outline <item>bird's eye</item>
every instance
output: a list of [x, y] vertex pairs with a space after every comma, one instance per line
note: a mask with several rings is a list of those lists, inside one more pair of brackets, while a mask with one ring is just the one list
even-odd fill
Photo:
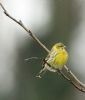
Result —
[[58, 47], [62, 48], [64, 46], [60, 45]]

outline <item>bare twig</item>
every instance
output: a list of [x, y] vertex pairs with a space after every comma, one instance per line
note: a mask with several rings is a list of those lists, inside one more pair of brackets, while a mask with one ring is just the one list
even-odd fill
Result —
[[71, 83], [79, 90], [85, 93], [85, 84], [82, 83], [72, 72], [65, 64], [64, 68], [68, 75], [68, 79], [69, 78]]
[[[39, 44], [48, 54], [50, 52], [46, 46], [33, 34], [31, 30], [27, 29], [24, 24], [23, 24], [21, 20], [17, 21], [19, 20], [17, 20], [9, 14], [2, 4], [1, 2], [0, 5], [1, 6], [3, 10], [5, 15], [9, 17], [11, 19], [22, 27], [32, 38], [32, 39], [36, 41], [38, 45]], [[82, 92], [84, 92], [85, 94], [85, 84], [84, 84], [80, 81], [78, 79], [67, 67], [68, 66], [64, 66], [64, 69], [68, 75], [67, 77], [65, 74], [60, 71], [61, 75], [66, 79], [69, 81], [71, 82], [69, 83], [72, 83], [76, 88]]]
[[[69, 76], [65, 75], [66, 74], [62, 71], [64, 70], [59, 70], [55, 71], [56, 73], [58, 71], [62, 76], [72, 84], [76, 87], [74, 88], [76, 88], [80, 91], [84, 92], [85, 94], [85, 84], [84, 84], [81, 82], [79, 80], [72, 72], [69, 68], [68, 69], [66, 65], [65, 64], [63, 69], [66, 71], [66, 72], [68, 75]], [[48, 61], [44, 60], [45, 63], [50, 67], [52, 66], [46, 62]], [[54, 70], [56, 70], [55, 68]], [[51, 71], [53, 72], [55, 72], [53, 71]]]
[[25, 61], [34, 60], [44, 60], [42, 58], [36, 57], [29, 57], [31, 58], [26, 58]]
[[9, 17], [11, 19], [22, 27], [33, 39], [34, 40], [38, 43], [36, 44], [39, 44], [44, 50], [45, 48], [45, 51], [49, 52], [49, 50], [45, 47], [47, 46], [43, 45], [41, 41], [33, 34], [31, 30], [27, 29], [24, 24], [23, 24], [21, 20], [17, 21], [19, 20], [17, 20], [9, 14], [2, 4], [1, 2], [0, 5], [4, 11], [5, 15]]

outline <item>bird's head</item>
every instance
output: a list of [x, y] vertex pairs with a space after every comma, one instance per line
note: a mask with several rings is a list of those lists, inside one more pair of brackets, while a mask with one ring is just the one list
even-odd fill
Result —
[[53, 49], [64, 49], [66, 47], [63, 43], [59, 42], [60, 43], [56, 43], [53, 47]]

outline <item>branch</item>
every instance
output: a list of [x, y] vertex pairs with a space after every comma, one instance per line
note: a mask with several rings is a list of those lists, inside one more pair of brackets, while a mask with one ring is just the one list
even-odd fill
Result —
[[39, 44], [45, 51], [49, 52], [49, 50], [47, 49], [45, 45], [43, 45], [41, 41], [33, 34], [31, 30], [27, 29], [24, 24], [23, 24], [21, 20], [17, 21], [19, 20], [17, 20], [9, 14], [2, 4], [1, 2], [0, 5], [1, 6], [3, 10], [5, 15], [9, 17], [11, 19], [22, 27], [33, 39], [34, 40], [38, 43], [36, 44]]
[[67, 73], [68, 74], [68, 78], [71, 79], [69, 81], [79, 90], [85, 93], [85, 84], [82, 83], [72, 72], [65, 64], [64, 69]]
[[[66, 65], [64, 65], [63, 70], [58, 70], [58, 69], [56, 70], [55, 68], [54, 70], [51, 70], [51, 72], [59, 72], [63, 77], [76, 87], [75, 88], [77, 88], [78, 90], [85, 93], [85, 84], [82, 83], [80, 80], [78, 79]], [[51, 65], [47, 63], [47, 61], [46, 60], [43, 60], [45, 64], [46, 63], [48, 66], [51, 67]], [[41, 70], [42, 71], [44, 68], [46, 69], [45, 67]], [[66, 74], [68, 74], [67, 76]], [[47, 68], [50, 71], [49, 69]], [[64, 72], [64, 71], [66, 71]], [[65, 73], [66, 72], [66, 74]], [[39, 75], [39, 76], [41, 76]], [[54, 70], [55, 70], [55, 71]]]
[[[46, 46], [33, 34], [31, 30], [27, 29], [24, 24], [23, 24], [21, 20], [19, 20], [19, 21], [10, 15], [2, 4], [1, 2], [0, 5], [3, 10], [5, 15], [11, 19], [19, 25], [26, 31], [28, 35], [31, 35], [29, 36], [33, 38], [32, 39], [36, 41], [38, 45], [39, 44], [48, 54], [50, 52]], [[69, 81], [71, 82], [69, 83], [72, 83], [76, 88], [82, 92], [84, 92], [85, 94], [85, 84], [84, 84], [78, 80], [76, 76], [66, 67], [68, 66], [64, 66], [64, 69], [68, 75], [67, 77], [64, 73], [63, 74], [60, 70], [61, 75], [66, 79]]]

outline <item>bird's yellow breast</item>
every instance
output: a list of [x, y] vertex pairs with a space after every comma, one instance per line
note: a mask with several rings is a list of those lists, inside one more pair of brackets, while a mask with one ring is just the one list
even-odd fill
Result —
[[61, 50], [63, 49], [59, 50], [56, 50], [57, 53], [53, 59], [50, 63], [54, 68], [57, 68], [62, 69], [63, 67], [66, 63], [68, 59], [68, 54], [66, 50], [65, 49]]
[[66, 64], [68, 57], [67, 58], [67, 53], [65, 52], [63, 52], [55, 56], [54, 63], [55, 64], [62, 66], [65, 64]]

